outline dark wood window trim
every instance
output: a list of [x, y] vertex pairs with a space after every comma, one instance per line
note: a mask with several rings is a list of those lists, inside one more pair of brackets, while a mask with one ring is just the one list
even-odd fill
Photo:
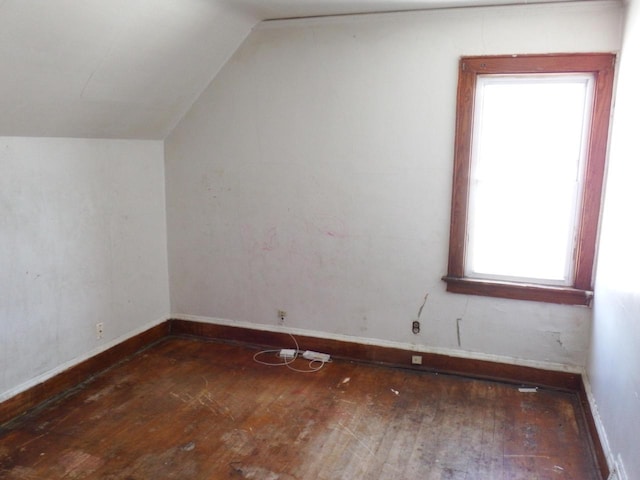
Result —
[[[603, 53], [581, 54], [515, 55], [468, 57], [461, 58], [459, 65], [459, 75], [455, 140], [453, 185], [448, 272], [442, 279], [447, 282], [447, 291], [459, 293], [578, 305], [589, 305], [592, 297], [592, 280], [599, 220], [613, 87], [615, 54]], [[594, 75], [594, 95], [585, 169], [585, 175], [575, 252], [575, 265], [573, 283], [570, 287], [558, 287], [466, 278], [464, 267], [468, 214], [469, 186], [475, 93], [477, 77], [484, 74], [533, 74], [538, 73], [590, 73]]]

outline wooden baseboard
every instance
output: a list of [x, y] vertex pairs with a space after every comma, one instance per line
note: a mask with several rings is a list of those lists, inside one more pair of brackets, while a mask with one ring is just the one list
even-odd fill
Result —
[[[397, 348], [383, 347], [316, 337], [295, 335], [301, 349], [330, 353], [334, 358], [381, 364], [396, 367], [443, 373], [504, 382], [558, 389], [576, 393], [581, 404], [588, 435], [591, 439], [594, 455], [603, 479], [607, 478], [609, 474], [606, 458], [597, 430], [582, 378], [579, 374], [546, 370], [537, 368], [455, 357], [431, 353], [422, 353], [423, 365], [411, 365], [411, 356], [417, 352]], [[252, 347], [281, 348], [292, 348], [289, 334], [183, 320], [172, 319], [137, 335], [23, 392], [0, 403], [0, 425], [69, 390], [153, 343], [167, 336], [188, 336], [240, 344]]]
[[[382, 364], [398, 367], [465, 376], [511, 383], [559, 389], [575, 392], [579, 391], [581, 383], [581, 375], [575, 373], [545, 370], [537, 368], [450, 356], [432, 353], [419, 353], [423, 358], [423, 365], [411, 365], [411, 358], [416, 352], [402, 349], [369, 345], [353, 342], [299, 335], [295, 336], [301, 349], [328, 353], [336, 358]], [[293, 348], [290, 334], [183, 320], [170, 320], [170, 332], [174, 335], [185, 335], [234, 342], [246, 345], [274, 348]]]
[[593, 413], [586, 390], [585, 384], [582, 377], [580, 380], [580, 385], [577, 393], [582, 409], [588, 433], [588, 436], [591, 441], [594, 456], [603, 480], [609, 478], [610, 472], [605, 452], [599, 439], [599, 434], [596, 425]]
[[[300, 349], [328, 353], [336, 358], [381, 364], [397, 367], [450, 374], [489, 380], [563, 390], [575, 393], [581, 405], [587, 431], [591, 441], [594, 459], [604, 480], [610, 475], [605, 454], [599, 438], [590, 404], [587, 397], [583, 380], [580, 374], [547, 370], [529, 367], [429, 353], [420, 353], [423, 358], [423, 364], [419, 366], [411, 365], [411, 358], [416, 352], [402, 349], [368, 345], [358, 343], [300, 335], [295, 335]], [[290, 336], [286, 333], [257, 330], [248, 328], [173, 319], [169, 321], [171, 335], [189, 336], [236, 343], [253, 347], [276, 348], [293, 348]]]
[[0, 426], [12, 419], [21, 415], [42, 403], [55, 397], [80, 384], [95, 375], [107, 369], [145, 347], [169, 334], [169, 322], [164, 322], [116, 345], [58, 374], [53, 377], [22, 392], [0, 403]]

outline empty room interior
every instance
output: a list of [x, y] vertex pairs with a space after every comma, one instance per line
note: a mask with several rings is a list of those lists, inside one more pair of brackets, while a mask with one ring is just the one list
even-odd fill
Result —
[[640, 159], [635, 141], [640, 107], [640, 0], [405, 0], [3, 0], [0, 8], [0, 479], [219, 479], [640, 479], [640, 254], [640, 221], [632, 209], [640, 204]]

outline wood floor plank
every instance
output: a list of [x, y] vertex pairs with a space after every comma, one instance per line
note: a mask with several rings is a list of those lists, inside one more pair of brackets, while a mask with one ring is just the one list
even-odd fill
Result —
[[[330, 363], [316, 373], [298, 373], [283, 367], [270, 367], [253, 362], [254, 350], [228, 344], [170, 337], [45, 406], [0, 428], [0, 479], [96, 479], [119, 480], [165, 479], [357, 479], [376, 480], [391, 479], [462, 480], [571, 479], [592, 480], [599, 479], [576, 393], [540, 389], [534, 393], [522, 393], [513, 385], [343, 361]], [[296, 360], [296, 368], [307, 369], [307, 362]]]

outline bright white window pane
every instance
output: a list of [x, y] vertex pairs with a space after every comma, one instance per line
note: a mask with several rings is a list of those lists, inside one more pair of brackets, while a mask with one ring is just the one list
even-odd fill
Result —
[[473, 277], [526, 281], [542, 283], [571, 284], [572, 264], [577, 222], [576, 214], [579, 197], [586, 128], [585, 119], [591, 99], [591, 77], [583, 75], [539, 76], [498, 77], [492, 76], [481, 77], [478, 81], [474, 125], [468, 237], [466, 265], [467, 275]]

